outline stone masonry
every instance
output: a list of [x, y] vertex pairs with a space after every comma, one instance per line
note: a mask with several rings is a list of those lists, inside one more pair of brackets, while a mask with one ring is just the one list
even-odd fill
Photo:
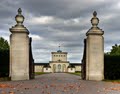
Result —
[[24, 17], [21, 13], [22, 11], [19, 7], [18, 12], [18, 13], [15, 18], [15, 19], [17, 23], [16, 25], [11, 28], [10, 27], [10, 31], [12, 34], [10, 36], [10, 75], [9, 75], [11, 78], [11, 80], [29, 80], [29, 35], [28, 37], [29, 32], [23, 24], [24, 18]]
[[91, 20], [92, 25], [91, 30], [90, 28], [86, 34], [87, 38], [86, 39], [86, 80], [103, 80], [104, 78], [104, 40], [103, 36], [102, 36], [104, 32], [97, 26], [99, 22], [99, 19], [97, 17], [97, 13], [96, 10], [93, 14], [93, 18]]

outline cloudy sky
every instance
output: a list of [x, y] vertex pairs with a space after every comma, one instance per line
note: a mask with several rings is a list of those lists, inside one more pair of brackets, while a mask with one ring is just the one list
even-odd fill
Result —
[[24, 24], [28, 29], [30, 31], [30, 35], [33, 39], [32, 45], [33, 51], [33, 56], [35, 60], [36, 63], [46, 63], [50, 61], [51, 59], [50, 55], [52, 51], [57, 51], [59, 45], [61, 46], [61, 50], [64, 51], [68, 52], [68, 60], [73, 63], [80, 63], [83, 55], [83, 41], [86, 36], [85, 35], [87, 31], [91, 28], [91, 26], [90, 19], [91, 21], [93, 11], [97, 11], [98, 15], [97, 15], [100, 20], [99, 27], [104, 30], [105, 46], [104, 48], [105, 52], [110, 51], [112, 45], [116, 44], [115, 43], [119, 44], [120, 36], [120, 0], [0, 0], [0, 37], [3, 37], [9, 41], [9, 34], [10, 36], [9, 28], [10, 28], [16, 24], [14, 17], [16, 16], [18, 8], [22, 8], [22, 14], [24, 15], [25, 19]]

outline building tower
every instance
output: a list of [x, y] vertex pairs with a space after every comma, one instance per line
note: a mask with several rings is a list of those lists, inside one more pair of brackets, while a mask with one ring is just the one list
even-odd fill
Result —
[[67, 61], [67, 52], [62, 52], [62, 50], [60, 50], [60, 46], [59, 45], [59, 50], [56, 52], [51, 52], [52, 57], [51, 55], [52, 59], [53, 60], [49, 62], [51, 67], [51, 72], [67, 72], [67, 68], [69, 65], [69, 61]]

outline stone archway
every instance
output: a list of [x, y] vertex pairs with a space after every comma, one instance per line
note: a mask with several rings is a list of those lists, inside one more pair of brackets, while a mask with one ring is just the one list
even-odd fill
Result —
[[64, 63], [62, 66], [62, 72], [66, 72], [66, 65]]
[[58, 71], [56, 72], [62, 72], [62, 68], [61, 64], [58, 64], [57, 67]]
[[56, 72], [56, 64], [53, 64], [53, 72]]

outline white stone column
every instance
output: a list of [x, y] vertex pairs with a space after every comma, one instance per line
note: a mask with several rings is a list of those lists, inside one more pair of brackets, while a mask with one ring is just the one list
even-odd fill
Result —
[[11, 28], [10, 29], [11, 34], [10, 37], [10, 74], [11, 80], [29, 80], [29, 35], [28, 37], [29, 32], [23, 24], [24, 18], [24, 16], [20, 13], [22, 12], [20, 8], [18, 9], [18, 13], [15, 18], [15, 19], [17, 23], [16, 25]]
[[104, 32], [98, 27], [97, 26], [99, 22], [99, 19], [95, 16], [97, 16], [97, 14], [95, 11], [93, 14], [93, 18], [91, 20], [92, 26], [91, 30], [90, 28], [86, 34], [87, 37], [86, 42], [86, 80], [97, 80], [99, 81], [104, 79], [104, 40], [103, 36], [102, 36]]

